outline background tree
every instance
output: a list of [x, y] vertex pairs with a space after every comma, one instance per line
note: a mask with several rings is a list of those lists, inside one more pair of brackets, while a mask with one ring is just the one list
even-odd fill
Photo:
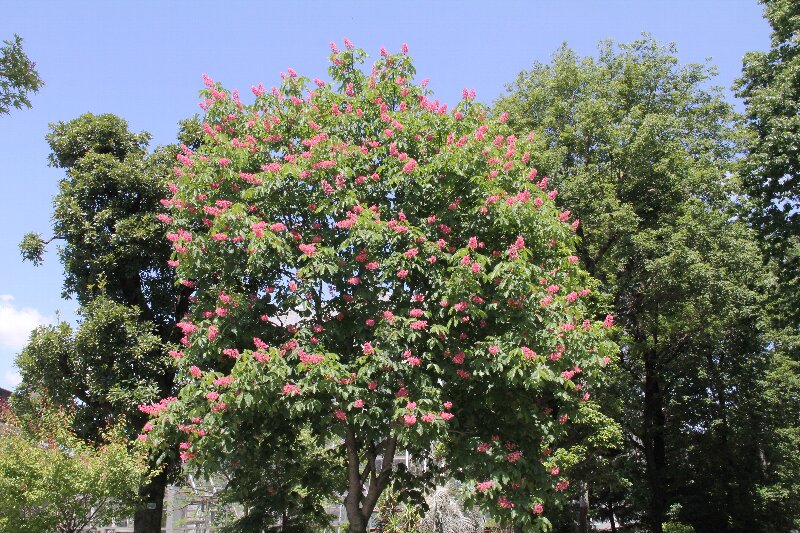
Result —
[[287, 73], [280, 88], [270, 92], [254, 86], [255, 104], [247, 105], [207, 77], [202, 105], [207, 108], [202, 146], [177, 155], [182, 164], [170, 203], [173, 220], [170, 235], [181, 283], [194, 288], [194, 302], [183, 328], [179, 399], [150, 406], [159, 416], [150, 437], [154, 445], [177, 430], [186, 433], [185, 457], [201, 465], [215, 449], [231, 449], [243, 443], [238, 429], [251, 420], [266, 418], [309, 429], [321, 443], [333, 441], [343, 467], [338, 476], [351, 532], [364, 532], [381, 493], [395, 480], [417, 491], [440, 463], [429, 462], [428, 474], [416, 476], [392, 464], [397, 450], [408, 450], [417, 461], [431, 459], [433, 444], [444, 438], [444, 465], [468, 487], [470, 499], [506, 523], [515, 522], [531, 532], [547, 525], [542, 513], [568, 485], [552, 456], [572, 431], [571, 421], [611, 350], [602, 320], [596, 320], [591, 284], [572, 252], [574, 223], [551, 202], [555, 196], [529, 167], [531, 140], [513, 135], [503, 116], [490, 120], [466, 89], [462, 101], [450, 112], [431, 98], [424, 84], [412, 84], [414, 68], [408, 55], [383, 52], [369, 75], [361, 71], [364, 53], [347, 43], [343, 52], [332, 44], [332, 84]]
[[797, 144], [800, 128], [798, 113], [800, 106], [800, 80], [796, 74], [800, 64], [800, 2], [789, 0], [763, 0], [765, 16], [773, 30], [770, 51], [749, 53], [745, 56], [742, 77], [735, 85], [736, 95], [745, 102], [746, 152], [739, 169], [747, 200], [744, 206], [749, 221], [761, 237], [759, 241], [770, 268], [776, 274], [776, 282], [770, 288], [769, 304], [765, 309], [771, 328], [773, 362], [766, 380], [775, 386], [765, 386], [762, 413], [769, 418], [770, 436], [758, 446], [763, 459], [758, 492], [761, 510], [765, 515], [785, 518], [779, 527], [784, 530], [800, 527], [800, 483], [800, 472], [794, 450], [800, 449], [800, 430], [797, 423], [800, 413], [800, 297], [800, 162]]
[[[600, 521], [624, 514], [626, 506], [614, 495], [626, 493], [630, 486], [629, 476], [619, 458], [624, 453], [622, 428], [610, 415], [620, 412], [611, 410], [607, 413], [602, 410], [620, 402], [604, 397], [608, 383], [612, 383], [619, 369], [615, 367], [604, 376], [602, 383], [598, 383], [598, 398], [581, 405], [575, 417], [575, 431], [570, 441], [559, 450], [554, 458], [565, 475], [574, 481], [565, 493], [571, 502], [561, 508], [561, 512], [553, 516], [553, 530], [557, 532], [568, 532], [589, 533], [594, 520]], [[591, 507], [593, 497], [590, 490], [592, 486], [602, 488], [605, 492], [602, 497], [603, 506]]]
[[[581, 220], [578, 254], [603, 291], [611, 295], [620, 330], [622, 373], [611, 389], [623, 402], [615, 416], [625, 429], [627, 471], [634, 482], [623, 499], [640, 511], [652, 531], [660, 531], [671, 503], [683, 503], [682, 519], [701, 531], [750, 531], [770, 529], [768, 516], [759, 522], [755, 493], [759, 459], [757, 443], [768, 432], [757, 406], [770, 366], [761, 321], [765, 275], [755, 237], [736, 216], [736, 182], [728, 177], [738, 138], [732, 110], [718, 89], [707, 87], [714, 73], [707, 65], [679, 65], [674, 46], [664, 47], [646, 36], [629, 44], [600, 43], [598, 58], [580, 58], [565, 45], [555, 53], [550, 64], [535, 63], [531, 70], [521, 73], [497, 105], [497, 112], [509, 112], [512, 126], [537, 130], [540, 149], [532, 151], [541, 174], [549, 175], [559, 192], [556, 201]], [[614, 497], [615, 490], [592, 483], [595, 497]]]
[[24, 107], [31, 108], [31, 103], [29, 97], [30, 92], [36, 93], [42, 88], [44, 84], [35, 68], [35, 63], [30, 60], [22, 49], [22, 39], [19, 35], [15, 35], [12, 41], [3, 41], [4, 46], [0, 47], [0, 115], [9, 113], [12, 108], [20, 109]]
[[[65, 323], [39, 328], [16, 361], [23, 379], [17, 394], [24, 395], [45, 391], [61, 404], [75, 409], [76, 432], [83, 438], [95, 440], [107, 423], [120, 417], [126, 418], [128, 435], [133, 440], [148, 418], [137, 406], [175, 393], [174, 370], [167, 355], [182, 335], [175, 326], [188, 307], [189, 289], [174, 285], [173, 269], [167, 263], [170, 252], [157, 216], [162, 207], [159, 200], [167, 193], [166, 178], [171, 171], [174, 150], [168, 148], [147, 154], [148, 133], [131, 134], [125, 121], [116, 116], [86, 114], [72, 121], [53, 124], [47, 139], [52, 150], [50, 164], [66, 170], [66, 176], [59, 184], [59, 192], [54, 201], [54, 238], [63, 242], [59, 254], [65, 270], [64, 295], [78, 298], [82, 320], [75, 332]], [[135, 532], [160, 532], [164, 489], [177, 464], [177, 453], [152, 458], [151, 467], [160, 471], [141, 488], [142, 504], [135, 512]], [[21, 245], [24, 258], [40, 263], [45, 244], [40, 235], [29, 234]], [[191, 142], [191, 124], [185, 123], [184, 137]]]
[[142, 450], [134, 451], [128, 449], [130, 442], [114, 428], [105, 432], [100, 445], [88, 444], [74, 434], [72, 415], [65, 410], [49, 407], [39, 398], [24, 416], [20, 417], [6, 407], [2, 415], [0, 430], [0, 529], [10, 533], [40, 533], [46, 531], [65, 533], [79, 533], [89, 527], [109, 524], [113, 520], [127, 518], [135, 510], [140, 485], [148, 473], [145, 454]]
[[[278, 426], [275, 419], [265, 417], [251, 420], [247, 427], [240, 427], [235, 430], [241, 441], [238, 446], [216, 452], [210, 455], [220, 460], [219, 464], [214, 466], [209, 462], [204, 465], [206, 473], [213, 475], [220, 472], [226, 473], [229, 481], [220, 494], [221, 501], [243, 506], [245, 510], [244, 516], [232, 522], [225, 531], [266, 531], [279, 526], [283, 532], [311, 533], [326, 530], [333, 518], [325, 508], [337, 502], [335, 490], [339, 485], [336, 473], [341, 467], [332, 445], [326, 446], [307, 430], [297, 431], [296, 427]], [[242, 447], [241, 442], [248, 442]]]
[[746, 109], [745, 121], [749, 135], [746, 142], [747, 156], [742, 160], [741, 171], [743, 190], [751, 201], [749, 213], [751, 221], [763, 237], [763, 246], [769, 257], [775, 261], [782, 280], [781, 294], [776, 295], [784, 302], [784, 324], [789, 321], [796, 326], [800, 321], [800, 312], [796, 306], [800, 273], [800, 178], [800, 155], [795, 141], [800, 135], [800, 122], [796, 111], [800, 108], [800, 80], [796, 74], [800, 61], [800, 43], [797, 38], [800, 27], [800, 4], [793, 0], [763, 0], [765, 15], [773, 29], [771, 50], [764, 52], [750, 52], [744, 57], [743, 76], [736, 83], [736, 95], [744, 100]]

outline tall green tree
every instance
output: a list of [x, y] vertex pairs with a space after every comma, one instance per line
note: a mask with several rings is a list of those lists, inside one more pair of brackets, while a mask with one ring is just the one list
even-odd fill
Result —
[[771, 438], [762, 444], [763, 469], [759, 492], [765, 514], [785, 517], [784, 529], [797, 528], [800, 523], [800, 482], [796, 450], [800, 447], [800, 430], [796, 421], [800, 418], [800, 295], [800, 152], [797, 147], [800, 136], [800, 37], [800, 3], [795, 0], [762, 0], [765, 16], [772, 28], [771, 48], [764, 52], [750, 52], [744, 57], [742, 77], [735, 84], [736, 95], [745, 101], [746, 154], [738, 168], [746, 195], [745, 210], [751, 224], [761, 236], [760, 245], [777, 280], [771, 287], [768, 310], [770, 322], [774, 361], [768, 380], [779, 385], [763, 396], [763, 411], [770, 418]]
[[749, 135], [745, 146], [747, 153], [740, 167], [744, 191], [751, 202], [749, 212], [752, 223], [763, 234], [765, 250], [776, 263], [781, 277], [786, 319], [797, 325], [800, 321], [800, 310], [796, 304], [800, 289], [800, 185], [800, 149], [797, 144], [800, 133], [800, 77], [798, 73], [800, 66], [800, 3], [795, 0], [763, 0], [765, 16], [772, 27], [771, 48], [765, 52], [749, 52], [744, 59], [742, 77], [735, 84], [736, 95], [745, 101], [745, 121]]
[[3, 41], [4, 45], [0, 49], [0, 115], [8, 114], [12, 108], [20, 109], [24, 107], [31, 108], [29, 93], [36, 93], [42, 88], [44, 84], [35, 68], [35, 63], [30, 60], [22, 48], [22, 38], [18, 35], [14, 35], [13, 40]]
[[535, 158], [540, 172], [559, 192], [557, 201], [581, 220], [579, 255], [590, 274], [601, 281], [601, 290], [611, 295], [619, 326], [622, 374], [614, 386], [623, 406], [614, 415], [624, 427], [627, 441], [624, 470], [631, 476], [633, 489], [623, 494], [597, 483], [594, 494], [633, 506], [653, 531], [660, 532], [671, 504], [683, 504], [683, 518], [700, 531], [755, 531], [763, 526], [755, 521], [754, 482], [759, 460], [754, 440], [761, 432], [755, 385], [769, 368], [760, 318], [765, 277], [755, 236], [735, 216], [736, 182], [729, 177], [738, 139], [734, 113], [718, 89], [707, 87], [715, 72], [707, 65], [680, 65], [674, 46], [663, 46], [646, 36], [629, 44], [600, 43], [598, 57], [579, 57], [565, 45], [557, 51], [549, 64], [535, 63], [530, 71], [522, 72], [497, 105], [497, 112], [509, 112], [512, 125], [537, 131], [540, 145]]
[[[19, 393], [23, 395], [45, 391], [61, 404], [75, 408], [76, 432], [85, 439], [96, 438], [108, 423], [122, 416], [128, 421], [127, 433], [132, 440], [141, 430], [148, 416], [139, 407], [175, 393], [174, 371], [168, 353], [182, 336], [176, 325], [188, 308], [190, 289], [173, 284], [173, 268], [167, 263], [170, 253], [157, 215], [162, 208], [160, 201], [168, 192], [167, 183], [175, 153], [169, 148], [147, 153], [148, 133], [131, 133], [125, 121], [113, 115], [84, 115], [71, 121], [53, 124], [47, 139], [51, 147], [50, 164], [66, 171], [54, 201], [53, 238], [61, 242], [59, 254], [65, 270], [64, 294], [78, 299], [82, 319], [75, 331], [66, 322], [37, 329], [17, 360], [22, 377]], [[159, 473], [141, 487], [142, 504], [135, 512], [135, 532], [152, 533], [160, 531], [165, 485], [178, 464], [176, 452], [152, 458], [151, 468]], [[21, 246], [24, 258], [40, 263], [46, 243], [39, 234], [27, 234]], [[191, 126], [184, 127], [184, 136], [191, 143]]]

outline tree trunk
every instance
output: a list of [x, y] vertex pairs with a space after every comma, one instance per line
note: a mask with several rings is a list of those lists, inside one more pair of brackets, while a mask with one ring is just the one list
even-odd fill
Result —
[[648, 350], [645, 355], [644, 442], [648, 487], [650, 492], [649, 513], [649, 520], [653, 533], [662, 533], [662, 526], [665, 516], [666, 497], [665, 482], [666, 460], [664, 431], [665, 427], [665, 415], [663, 405], [663, 397], [657, 373], [657, 355], [655, 350]]
[[589, 486], [587, 481], [581, 481], [581, 491], [579, 499], [578, 518], [578, 533], [589, 533], [590, 529], [589, 528]]
[[148, 483], [140, 488], [139, 494], [142, 499], [142, 502], [135, 512], [134, 521], [134, 533], [161, 533], [161, 528], [163, 511], [164, 499], [167, 483], [167, 473], [161, 472]]
[[[369, 520], [381, 494], [387, 488], [393, 469], [393, 463], [396, 451], [397, 437], [389, 435], [380, 445], [373, 442], [361, 443], [357, 440], [352, 428], [348, 427], [345, 432], [345, 444], [347, 456], [348, 480], [348, 491], [345, 501], [345, 508], [347, 512], [350, 533], [366, 533]], [[380, 471], [376, 470], [377, 451], [382, 451], [382, 465]], [[366, 464], [363, 471], [360, 451], [366, 455]], [[367, 493], [364, 494], [364, 483], [369, 480]]]
[[614, 513], [613, 504], [609, 498], [608, 505], [608, 509], [611, 531], [611, 533], [616, 533], [617, 529], [616, 526]]
[[345, 501], [345, 507], [348, 519], [349, 526], [348, 527], [348, 533], [367, 533], [368, 518], [364, 518], [362, 511], [358, 505], [353, 506], [351, 500], [349, 493]]
[[364, 518], [361, 508], [361, 501], [363, 497], [363, 484], [360, 472], [360, 462], [358, 445], [354, 434], [350, 428], [346, 429], [345, 442], [347, 454], [348, 478], [348, 491], [345, 501], [345, 508], [349, 524], [348, 533], [366, 533], [367, 522]]
[[[722, 456], [724, 461], [724, 471], [728, 475], [720, 475], [720, 480], [724, 487], [725, 501], [720, 522], [720, 528], [728, 531], [727, 524], [737, 524], [737, 518], [742, 515], [741, 511], [744, 501], [740, 499], [739, 505], [736, 504], [732, 485], [738, 477], [733, 473], [737, 472], [731, 442], [729, 436], [729, 427], [727, 413], [727, 397], [724, 384], [719, 371], [711, 355], [707, 354], [708, 369], [717, 402], [717, 417], [719, 421], [716, 428], [719, 442], [719, 452]], [[724, 362], [720, 359], [720, 366]]]

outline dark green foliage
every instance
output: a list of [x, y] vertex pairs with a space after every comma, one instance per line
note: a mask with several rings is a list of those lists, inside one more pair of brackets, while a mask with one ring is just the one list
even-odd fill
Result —
[[[160, 398], [171, 391], [172, 372], [167, 362], [167, 345], [176, 339], [174, 324], [187, 304], [186, 293], [175, 287], [172, 280], [172, 270], [166, 263], [169, 254], [156, 215], [160, 208], [159, 200], [166, 192], [165, 178], [170, 166], [145, 152], [148, 134], [131, 134], [125, 121], [115, 116], [86, 114], [72, 121], [55, 124], [47, 138], [52, 149], [51, 162], [67, 170], [54, 202], [54, 238], [63, 242], [59, 252], [66, 271], [65, 294], [76, 296], [81, 305], [81, 326], [75, 332], [65, 323], [38, 329], [18, 360], [23, 376], [23, 389], [45, 388], [62, 404], [77, 402], [82, 410], [91, 413], [91, 424], [80, 433], [89, 435], [113, 416], [131, 412], [139, 422], [144, 420], [136, 405]], [[23, 257], [40, 263], [45, 244], [40, 235], [28, 234], [22, 243]]]
[[173, 284], [172, 270], [166, 263], [169, 256], [169, 245], [163, 237], [163, 229], [155, 216], [160, 209], [159, 200], [167, 194], [166, 179], [171, 167], [167, 161], [169, 157], [148, 156], [145, 151], [149, 133], [131, 134], [125, 121], [113, 115], [98, 115], [86, 114], [70, 122], [53, 124], [47, 139], [52, 151], [51, 164], [67, 169], [67, 177], [59, 183], [59, 192], [54, 201], [54, 233], [65, 243], [60, 252], [66, 275], [64, 288], [67, 295], [75, 295], [83, 305], [102, 293], [118, 302], [137, 307], [145, 318], [156, 323], [162, 336], [169, 339], [176, 317], [176, 305], [182, 293]]
[[137, 309], [114, 302], [105, 296], [94, 299], [81, 309], [82, 321], [75, 331], [65, 322], [35, 330], [29, 343], [18, 357], [17, 363], [22, 372], [23, 382], [17, 393], [22, 396], [41, 390], [47, 390], [59, 405], [74, 406], [76, 427], [83, 438], [97, 439], [99, 430], [125, 414], [129, 419], [128, 435], [136, 435], [147, 417], [138, 411], [137, 406], [157, 399], [169, 373], [166, 363], [166, 346], [163, 340], [155, 334], [153, 324], [143, 319]]
[[735, 217], [736, 182], [728, 178], [739, 138], [733, 113], [718, 89], [707, 88], [715, 71], [706, 65], [679, 65], [674, 46], [663, 47], [647, 36], [628, 45], [601, 44], [598, 58], [580, 58], [565, 46], [557, 51], [550, 65], [537, 63], [509, 87], [511, 93], [499, 102], [497, 111], [509, 111], [512, 123], [539, 131], [541, 147], [538, 163], [541, 175], [550, 175], [559, 191], [558, 201], [582, 221], [581, 259], [612, 299], [620, 328], [621, 373], [608, 394], [621, 400], [620, 408], [607, 404], [605, 409], [623, 425], [627, 442], [624, 453], [608, 466], [633, 482], [630, 491], [620, 492], [598, 482], [593, 491], [596, 504], [631, 505], [653, 530], [660, 531], [671, 503], [683, 503], [682, 519], [701, 531], [750, 531], [769, 526], [769, 521], [757, 522], [758, 443], [768, 435], [756, 405], [770, 365], [761, 317], [766, 276], [754, 234]]
[[226, 487], [221, 494], [223, 501], [244, 505], [245, 515], [232, 523], [226, 531], [267, 531], [276, 524], [280, 524], [285, 530], [300, 533], [312, 533], [323, 530], [330, 522], [332, 517], [326, 512], [324, 505], [337, 503], [329, 496], [335, 493], [337, 482], [335, 471], [340, 465], [333, 447], [316, 441], [309, 431], [298, 431], [295, 427], [287, 426], [281, 427], [276, 419], [253, 420], [242, 433], [247, 443], [228, 450], [222, 456], [226, 457], [218, 471], [227, 471], [232, 474]]
[[759, 409], [771, 431], [759, 448], [760, 462], [757, 506], [760, 512], [775, 525], [775, 532], [800, 527], [800, 464], [797, 459], [797, 451], [800, 447], [800, 432], [797, 422], [800, 416], [800, 289], [800, 154], [797, 144], [800, 128], [798, 110], [800, 106], [800, 3], [795, 0], [762, 0], [765, 17], [773, 29], [770, 50], [763, 52], [750, 52], [744, 57], [743, 76], [735, 83], [736, 94], [745, 102], [746, 153], [738, 169], [746, 196], [742, 207], [751, 224], [760, 234], [759, 244], [776, 279], [770, 286], [768, 304], [764, 310], [765, 320], [769, 321], [772, 352], [768, 373], [759, 381], [760, 398]]
[[785, 267], [798, 268], [797, 246], [800, 229], [798, 222], [800, 202], [800, 152], [795, 142], [800, 134], [800, 120], [797, 112], [800, 105], [800, 41], [797, 34], [800, 29], [800, 4], [795, 0], [763, 0], [766, 17], [772, 27], [772, 46], [768, 52], [749, 52], [744, 58], [743, 75], [736, 83], [737, 96], [743, 99], [746, 106], [746, 123], [750, 136], [747, 143], [748, 154], [742, 163], [742, 178], [745, 191], [753, 203], [750, 214], [755, 225], [764, 233], [777, 256], [793, 250], [789, 257], [784, 257]]
[[52, 151], [49, 157], [50, 165], [60, 168], [70, 169], [89, 154], [100, 155], [110, 155], [120, 161], [125, 161], [130, 156], [141, 158], [145, 155], [150, 136], [147, 132], [136, 134], [130, 132], [126, 121], [112, 114], [95, 115], [88, 113], [66, 123], [60, 122], [50, 125], [52, 131], [46, 137]]
[[[189, 289], [174, 284], [172, 268], [166, 264], [170, 254], [157, 213], [162, 209], [159, 200], [167, 194], [166, 179], [174, 162], [175, 147], [162, 148], [147, 154], [148, 133], [131, 134], [125, 121], [113, 115], [84, 115], [74, 120], [53, 124], [47, 140], [51, 148], [50, 163], [67, 171], [54, 201], [53, 238], [62, 242], [59, 252], [65, 271], [64, 296], [75, 296], [81, 305], [82, 321], [74, 331], [66, 322], [36, 330], [17, 361], [23, 380], [17, 394], [21, 398], [44, 390], [60, 404], [75, 407], [75, 431], [84, 438], [94, 440], [108, 423], [125, 416], [127, 436], [132, 439], [140, 432], [147, 417], [137, 407], [175, 393], [174, 372], [167, 353], [181, 337], [175, 325], [188, 308]], [[157, 503], [156, 509], [136, 511], [137, 531], [148, 531], [160, 525], [163, 491], [168, 475], [175, 472], [177, 453], [152, 458], [151, 469], [163, 464], [168, 467], [141, 489], [144, 500]], [[40, 235], [28, 234], [20, 246], [24, 258], [39, 264], [46, 244]]]

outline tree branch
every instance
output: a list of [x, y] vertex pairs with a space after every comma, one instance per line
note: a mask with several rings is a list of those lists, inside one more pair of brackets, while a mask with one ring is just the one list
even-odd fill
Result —
[[362, 479], [359, 474], [359, 465], [358, 448], [353, 430], [348, 426], [345, 431], [345, 444], [347, 452], [348, 486], [348, 494], [346, 498], [346, 504], [358, 506], [362, 498]]
[[386, 442], [386, 450], [383, 455], [381, 472], [378, 476], [371, 479], [367, 495], [364, 499], [362, 512], [365, 519], [370, 517], [380, 495], [388, 484], [393, 468], [394, 457], [396, 452], [397, 436], [390, 436]]
[[661, 366], [668, 364], [676, 358], [689, 343], [691, 339], [691, 333], [684, 333], [674, 342], [670, 343], [669, 347], [664, 349], [660, 354]]
[[367, 460], [363, 471], [361, 475], [361, 481], [366, 480], [368, 475], [372, 474], [373, 479], [376, 474], [376, 453], [374, 444], [370, 443], [366, 449], [365, 454]]

